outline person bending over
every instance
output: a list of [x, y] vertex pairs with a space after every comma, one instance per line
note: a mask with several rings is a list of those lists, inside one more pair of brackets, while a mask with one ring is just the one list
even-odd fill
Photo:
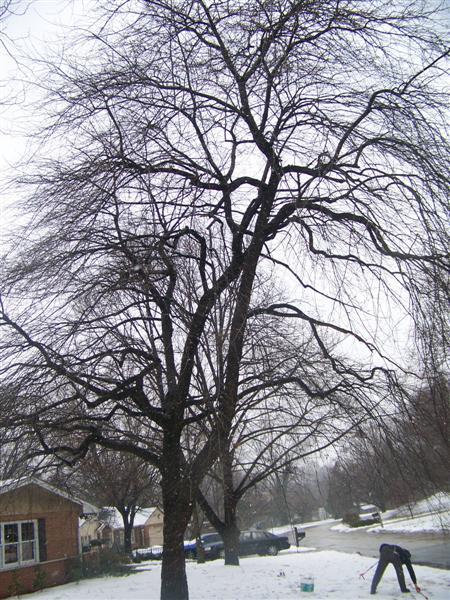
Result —
[[405, 593], [411, 591], [406, 588], [405, 579], [402, 565], [404, 564], [407, 568], [410, 575], [411, 579], [414, 584], [416, 592], [420, 592], [420, 588], [417, 584], [415, 573], [411, 563], [411, 554], [408, 550], [396, 545], [382, 544], [379, 549], [380, 555], [379, 561], [371, 585], [371, 594], [375, 594], [378, 585], [388, 564], [392, 563], [396, 571], [397, 576], [401, 591]]

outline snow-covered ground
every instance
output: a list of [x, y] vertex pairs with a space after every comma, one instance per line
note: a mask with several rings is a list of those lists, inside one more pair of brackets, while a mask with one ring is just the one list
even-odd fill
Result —
[[441, 492], [420, 501], [415, 502], [410, 505], [405, 505], [399, 508], [393, 510], [391, 516], [412, 515], [418, 515], [431, 512], [441, 512], [446, 510], [450, 510], [450, 494]]
[[[373, 564], [373, 559], [354, 554], [345, 554], [333, 551], [315, 552], [311, 550], [299, 552], [291, 549], [273, 557], [253, 557], [241, 558], [241, 567], [225, 567], [222, 560], [212, 561], [201, 565], [194, 562], [187, 562], [187, 572], [191, 600], [285, 600], [294, 599], [329, 600], [360, 600], [372, 598], [369, 593], [373, 569], [362, 578], [358, 575]], [[159, 600], [161, 562], [154, 561], [140, 564], [135, 573], [124, 577], [106, 577], [82, 581], [41, 591], [25, 598], [35, 600]], [[423, 592], [430, 600], [448, 600], [450, 596], [450, 581], [448, 571], [416, 566], [416, 575]], [[390, 600], [410, 597], [423, 599], [422, 595], [415, 592], [407, 595], [400, 593], [393, 567], [388, 567], [380, 584], [376, 596], [377, 600]], [[301, 582], [310, 576], [314, 578], [314, 593], [301, 592]], [[405, 572], [407, 583], [409, 575]]]
[[436, 514], [432, 514], [406, 519], [392, 520], [385, 523], [383, 528], [381, 525], [373, 526], [368, 528], [369, 533], [395, 532], [402, 533], [433, 533], [445, 530], [450, 530], [450, 511], [446, 511]]
[[[382, 533], [386, 532], [407, 533], [435, 533], [444, 531], [450, 531], [450, 494], [439, 493], [420, 501], [381, 513], [384, 527], [380, 525], [371, 525], [359, 527], [357, 531], [365, 531], [369, 533]], [[329, 524], [331, 530], [346, 533], [355, 531], [355, 529], [341, 522], [341, 520], [329, 519], [327, 520], [293, 524], [300, 530], [316, 526]], [[293, 544], [290, 525], [285, 525], [269, 529], [276, 534], [288, 534]]]
[[[436, 514], [431, 514], [418, 517], [408, 518], [402, 518], [383, 521], [383, 525], [373, 525], [357, 528], [358, 531], [365, 531], [368, 533], [389, 533], [393, 532], [400, 533], [436, 533], [450, 530], [450, 511], [446, 511]], [[346, 533], [357, 531], [357, 530], [343, 523], [339, 523], [329, 528], [335, 531]]]
[[[439, 493], [424, 500], [381, 513], [383, 525], [372, 525], [358, 528], [358, 530], [365, 530], [369, 533], [397, 532], [398, 533], [433, 533], [445, 530], [450, 531], [450, 494]], [[334, 531], [347, 532], [355, 531], [356, 530], [343, 523], [338, 523], [331, 527]]]
[[[370, 584], [375, 564], [374, 559], [355, 554], [327, 551], [316, 552], [311, 548], [293, 548], [274, 557], [242, 557], [240, 567], [225, 567], [221, 559], [200, 565], [192, 561], [187, 562], [187, 573], [191, 600], [309, 600], [361, 600], [370, 598]], [[106, 577], [82, 581], [41, 591], [26, 597], [30, 600], [159, 600], [161, 561], [148, 561], [137, 565], [134, 573], [124, 577]], [[369, 532], [391, 531], [402, 532], [431, 532], [450, 528], [450, 494], [438, 494], [423, 501], [383, 513], [384, 528], [374, 525], [357, 529]], [[415, 565], [416, 575], [424, 596], [414, 591], [407, 595], [400, 593], [393, 566], [388, 567], [378, 588], [376, 599], [381, 600], [408, 598], [439, 600], [448, 600], [450, 596], [450, 579], [448, 571]], [[331, 529], [345, 531], [356, 531], [334, 520], [297, 524], [298, 529], [328, 524]], [[301, 582], [313, 576], [315, 589], [313, 593], [301, 592]], [[288, 532], [289, 525], [271, 529], [275, 534]], [[358, 575], [373, 566], [363, 579]], [[407, 585], [414, 589], [405, 570]]]

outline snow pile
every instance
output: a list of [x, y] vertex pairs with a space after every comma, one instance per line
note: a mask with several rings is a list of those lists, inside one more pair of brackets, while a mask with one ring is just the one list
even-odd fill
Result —
[[346, 524], [340, 523], [331, 527], [331, 530], [343, 533], [348, 533], [356, 531], [366, 531], [369, 533], [389, 533], [393, 532], [400, 533], [438, 533], [443, 531], [450, 530], [450, 510], [445, 512], [436, 514], [428, 514], [423, 516], [405, 519], [383, 520], [383, 524], [364, 526], [353, 528]]
[[400, 533], [436, 533], [441, 532], [444, 530], [450, 530], [450, 511], [446, 511], [436, 514], [430, 514], [408, 519], [401, 519], [394, 521], [385, 523], [383, 528], [379, 525], [368, 528], [369, 533], [395, 532]]
[[430, 497], [401, 507], [390, 512], [392, 517], [397, 516], [409, 516], [413, 515], [415, 516], [422, 515], [426, 513], [436, 513], [446, 511], [450, 511], [450, 494], [440, 492]]
[[[203, 564], [191, 562], [186, 565], [191, 600], [289, 600], [361, 600], [370, 598], [370, 584], [373, 570], [369, 571], [363, 580], [359, 575], [373, 564], [373, 558], [331, 551], [298, 553], [288, 551], [273, 557], [250, 557], [241, 559], [241, 567], [225, 567], [222, 561], [214, 561]], [[159, 600], [161, 563], [154, 561], [139, 565], [135, 573], [123, 578], [103, 578], [87, 580], [42, 591], [30, 596], [30, 600], [137, 600]], [[415, 566], [416, 574], [424, 593], [432, 600], [448, 600], [450, 591], [447, 571], [420, 566]], [[376, 599], [381, 600], [391, 600], [401, 596], [393, 567], [388, 567], [378, 588]], [[308, 577], [314, 577], [314, 593], [300, 592], [301, 583]], [[422, 600], [423, 596], [413, 592], [408, 597]]]
[[[443, 493], [441, 492], [423, 500], [406, 505], [381, 513], [384, 526], [378, 525], [373, 525], [358, 527], [357, 530], [365, 530], [371, 533], [396, 532], [399, 533], [436, 533], [445, 530], [450, 530], [450, 494]], [[347, 533], [355, 530], [355, 529], [343, 523], [339, 523], [329, 528], [335, 531]]]

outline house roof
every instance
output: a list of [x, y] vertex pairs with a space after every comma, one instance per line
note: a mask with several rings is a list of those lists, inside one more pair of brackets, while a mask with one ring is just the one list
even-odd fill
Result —
[[[105, 507], [101, 510], [103, 510], [109, 514], [105, 520], [111, 526], [116, 529], [123, 528], [123, 520], [121, 515], [119, 511], [114, 507]], [[143, 526], [147, 523], [150, 518], [157, 509], [157, 507], [150, 507], [148, 508], [142, 508], [138, 510], [135, 516], [134, 521], [134, 527]]]
[[14, 479], [0, 480], [0, 495], [4, 494], [8, 492], [20, 489], [29, 485], [35, 485], [44, 489], [52, 493], [82, 506], [82, 510], [84, 514], [93, 513], [97, 513], [99, 509], [97, 507], [90, 503], [75, 497], [44, 481], [35, 477], [29, 476]]
[[149, 507], [151, 508], [142, 508], [136, 513], [134, 521], [134, 526], [145, 525], [150, 518], [156, 510], [158, 508], [154, 507]]

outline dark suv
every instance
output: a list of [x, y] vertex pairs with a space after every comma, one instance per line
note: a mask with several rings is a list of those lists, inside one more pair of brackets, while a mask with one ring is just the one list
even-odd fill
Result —
[[[290, 548], [290, 544], [286, 536], [277, 536], [266, 531], [258, 530], [241, 531], [239, 541], [239, 555], [245, 555], [254, 554], [275, 556], [281, 550]], [[224, 556], [224, 544], [218, 533], [206, 534], [201, 536], [202, 543], [205, 551], [205, 558], [212, 560]], [[185, 543], [185, 552], [187, 557], [192, 558], [196, 558], [196, 547], [195, 542], [191, 543]]]

